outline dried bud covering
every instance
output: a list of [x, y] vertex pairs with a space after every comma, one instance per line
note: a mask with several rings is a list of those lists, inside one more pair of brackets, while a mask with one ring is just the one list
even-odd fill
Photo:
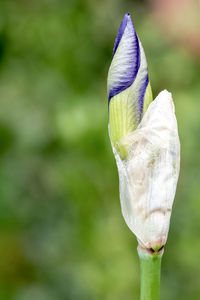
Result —
[[137, 129], [126, 135], [119, 141], [120, 146], [124, 147], [129, 150], [126, 160], [122, 159], [113, 144], [112, 145], [117, 164], [119, 174], [120, 190], [120, 200], [122, 209], [122, 213], [128, 226], [136, 236], [140, 245], [146, 248], [150, 248], [157, 250], [162, 247], [166, 243], [169, 227], [171, 212], [179, 174], [180, 160], [180, 146], [177, 125], [172, 97], [167, 91], [163, 91], [158, 96], [149, 106], [140, 123]]

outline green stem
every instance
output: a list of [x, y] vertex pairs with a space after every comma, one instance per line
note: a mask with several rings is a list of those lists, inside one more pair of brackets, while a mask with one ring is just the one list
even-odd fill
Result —
[[142, 248], [139, 245], [138, 250], [138, 252], [140, 260], [141, 282], [141, 293], [140, 300], [159, 300], [160, 298], [160, 280], [161, 262], [162, 256], [164, 251], [162, 250], [157, 252], [153, 252], [153, 253], [149, 250]]

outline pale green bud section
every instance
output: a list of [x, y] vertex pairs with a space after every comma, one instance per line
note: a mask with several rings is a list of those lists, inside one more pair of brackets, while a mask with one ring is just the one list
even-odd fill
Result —
[[128, 153], [128, 149], [121, 144], [120, 140], [129, 133], [135, 130], [138, 125], [138, 121], [137, 110], [134, 104], [136, 102], [132, 100], [134, 99], [129, 100], [132, 95], [131, 91], [131, 87], [113, 97], [111, 100], [109, 106], [109, 129], [110, 139], [116, 149], [119, 153], [121, 158], [124, 159], [127, 157]]
[[[138, 92], [136, 88], [137, 80], [135, 84], [124, 91], [118, 94], [111, 99], [109, 106], [109, 131], [110, 139], [113, 145], [116, 149], [122, 159], [126, 159], [128, 155], [130, 148], [128, 144], [125, 145], [122, 141], [122, 138], [136, 129], [140, 121], [138, 109], [137, 104]], [[151, 87], [150, 82], [149, 82], [145, 92], [143, 108], [143, 116], [146, 111], [149, 105], [153, 99]], [[135, 93], [133, 92], [135, 88]]]

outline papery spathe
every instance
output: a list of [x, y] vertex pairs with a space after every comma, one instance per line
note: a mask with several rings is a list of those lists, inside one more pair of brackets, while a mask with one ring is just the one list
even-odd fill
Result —
[[172, 206], [175, 195], [176, 187], [179, 174], [180, 160], [180, 145], [173, 101], [170, 93], [163, 91], [158, 96], [150, 105], [137, 129], [123, 137], [120, 141], [120, 145], [125, 145], [130, 150], [126, 160], [121, 159], [114, 145], [112, 145], [118, 168], [120, 187], [120, 199], [123, 216], [128, 226], [136, 236], [141, 246], [146, 248], [150, 248], [157, 250], [166, 244], [169, 227]]

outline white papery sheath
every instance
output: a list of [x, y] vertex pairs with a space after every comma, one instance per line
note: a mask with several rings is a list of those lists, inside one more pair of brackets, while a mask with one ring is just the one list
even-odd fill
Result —
[[118, 142], [124, 144], [129, 150], [129, 154], [126, 160], [121, 159], [113, 146], [113, 150], [116, 160], [118, 169], [120, 186], [120, 199], [123, 217], [131, 230], [136, 236], [141, 246], [147, 248], [158, 249], [166, 243], [169, 227], [172, 206], [175, 195], [179, 173], [180, 163], [180, 145], [177, 124], [172, 97], [170, 93], [165, 90], [161, 92], [153, 102], [149, 106], [141, 122], [136, 130], [128, 134]]

